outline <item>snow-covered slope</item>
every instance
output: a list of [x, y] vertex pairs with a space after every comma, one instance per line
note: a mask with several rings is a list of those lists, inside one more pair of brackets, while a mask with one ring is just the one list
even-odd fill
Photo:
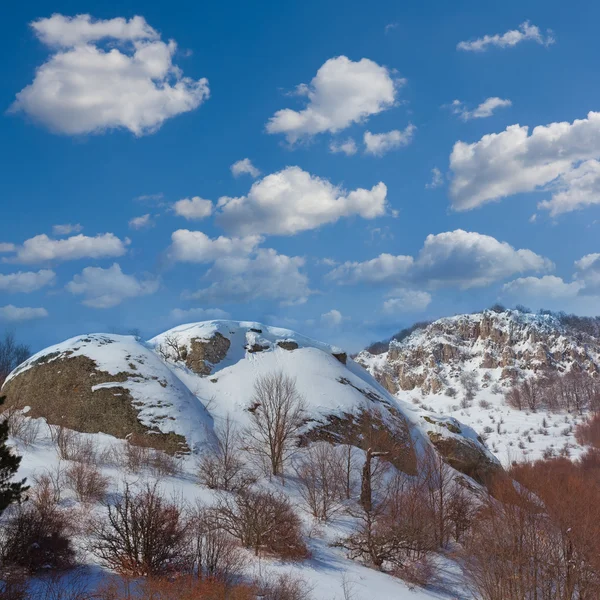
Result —
[[[363, 350], [355, 359], [372, 373], [395, 397], [420, 407], [425, 413], [432, 412], [454, 417], [469, 425], [486, 438], [488, 446], [506, 463], [525, 458], [540, 458], [544, 452], [580, 453], [581, 449], [574, 438], [574, 426], [582, 419], [581, 415], [543, 411], [530, 412], [511, 409], [505, 402], [505, 393], [516, 381], [538, 377], [545, 373], [564, 374], [575, 368], [596, 378], [600, 372], [600, 340], [593, 329], [588, 331], [566, 325], [556, 316], [508, 310], [499, 312], [488, 310], [483, 312], [440, 319], [414, 332], [401, 341], [391, 341], [386, 352], [375, 355]], [[478, 388], [474, 400], [464, 403], [464, 374], [473, 374]]]

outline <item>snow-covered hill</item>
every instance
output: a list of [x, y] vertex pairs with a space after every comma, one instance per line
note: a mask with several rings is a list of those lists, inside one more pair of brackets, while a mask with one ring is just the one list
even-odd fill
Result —
[[[70, 461], [58, 458], [56, 444], [44, 422], [80, 431], [99, 447], [98, 454], [111, 457], [110, 450], [127, 447], [125, 440], [158, 448], [177, 455], [182, 473], [162, 477], [161, 485], [167, 495], [179, 497], [193, 505], [197, 500], [210, 504], [216, 500], [215, 492], [197, 484], [197, 460], [214, 438], [215, 427], [229, 416], [240, 428], [248, 424], [253, 401], [254, 383], [259, 376], [279, 372], [295, 379], [297, 389], [307, 403], [303, 441], [327, 439], [356, 445], [357, 459], [364, 460], [364, 439], [359, 435], [348, 437], [364, 414], [374, 415], [378, 429], [382, 427], [398, 442], [399, 454], [394, 464], [409, 473], [416, 468], [418, 455], [426, 448], [436, 448], [452, 466], [478, 479], [499, 465], [474, 430], [452, 418], [424, 412], [420, 407], [391, 395], [377, 380], [339, 348], [306, 337], [289, 330], [272, 327], [253, 322], [213, 321], [178, 326], [144, 343], [130, 336], [97, 334], [75, 337], [36, 354], [12, 373], [1, 390], [7, 397], [7, 405], [23, 409], [40, 428], [33, 441], [13, 440], [24, 460], [19, 475], [33, 480], [43, 472], [59, 473]], [[349, 595], [357, 600], [411, 598], [426, 600], [437, 598], [470, 598], [460, 580], [459, 566], [441, 555], [435, 558], [443, 565], [439, 589], [411, 591], [405, 582], [348, 559], [342, 549], [330, 547], [330, 543], [349, 533], [358, 525], [355, 518], [348, 515], [317, 527], [304, 508], [293, 476], [285, 485], [266, 479], [259, 484], [274, 487], [289, 497], [302, 517], [312, 558], [299, 564], [288, 564], [272, 559], [249, 562], [248, 571], [291, 572], [306, 579], [315, 600], [341, 600]], [[155, 476], [151, 470], [131, 471], [109, 458], [99, 463], [114, 492], [123, 481]], [[67, 488], [60, 502], [76, 512], [85, 510]]]
[[[424, 411], [452, 416], [469, 425], [486, 438], [489, 447], [505, 463], [526, 458], [539, 458], [546, 452], [578, 454], [581, 450], [574, 437], [574, 427], [582, 419], [582, 415], [559, 412], [515, 410], [506, 404], [505, 393], [515, 382], [550, 374], [563, 375], [571, 371], [584, 372], [595, 378], [600, 372], [600, 340], [594, 328], [585, 329], [566, 324], [555, 315], [527, 313], [514, 310], [495, 311], [487, 310], [480, 313], [461, 315], [440, 319], [415, 331], [400, 341], [392, 340], [387, 350], [379, 355], [364, 351], [355, 358], [398, 399], [413, 403]], [[475, 380], [475, 399], [465, 403], [465, 375]]]

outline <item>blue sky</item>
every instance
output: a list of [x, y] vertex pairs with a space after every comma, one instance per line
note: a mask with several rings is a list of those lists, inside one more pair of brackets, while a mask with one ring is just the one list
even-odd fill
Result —
[[497, 4], [474, 2], [278, 2], [247, 3], [33, 2], [13, 6], [0, 23], [2, 62], [0, 136], [2, 218], [0, 228], [0, 328], [10, 328], [35, 349], [82, 332], [139, 330], [147, 337], [181, 322], [223, 317], [268, 321], [356, 349], [413, 321], [479, 309], [497, 301], [597, 315], [600, 295], [600, 113], [595, 59], [600, 45], [596, 30], [600, 7], [588, 2], [514, 2]]

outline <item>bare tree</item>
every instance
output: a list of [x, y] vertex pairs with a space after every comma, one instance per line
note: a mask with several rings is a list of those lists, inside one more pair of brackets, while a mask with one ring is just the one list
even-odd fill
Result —
[[187, 354], [187, 348], [180, 344], [180, 340], [176, 335], [171, 333], [164, 336], [163, 341], [156, 346], [156, 350], [163, 360], [185, 361]]
[[30, 354], [29, 347], [23, 344], [17, 344], [14, 333], [10, 332], [6, 332], [0, 342], [0, 388], [7, 377], [16, 367], [29, 358]]
[[107, 514], [92, 523], [90, 549], [92, 553], [110, 568], [124, 575], [137, 576], [152, 576], [163, 575], [168, 572], [177, 572], [189, 567], [189, 559], [187, 539], [187, 524], [177, 503], [163, 498], [157, 485], [148, 485], [136, 492], [127, 483], [123, 492], [114, 503], [107, 506]]
[[297, 438], [305, 418], [305, 400], [299, 393], [294, 379], [279, 372], [260, 376], [255, 383], [252, 404], [249, 410], [251, 417], [251, 426], [246, 429], [245, 436], [247, 443], [247, 449], [268, 465], [271, 474], [277, 476], [283, 476], [285, 464], [297, 449]]
[[253, 479], [250, 473], [246, 468], [245, 463], [240, 454], [242, 447], [240, 436], [229, 414], [225, 421], [216, 431], [217, 442], [213, 449], [201, 456], [198, 465], [198, 477], [201, 483], [212, 489], [220, 489], [228, 491], [236, 490], [252, 483]]
[[215, 511], [208, 509], [198, 502], [191, 512], [189, 519], [190, 525], [188, 533], [193, 559], [194, 571], [199, 578], [222, 582], [228, 584], [234, 583], [241, 574], [246, 563], [245, 556], [232, 536], [220, 527]]
[[346, 496], [346, 454], [344, 449], [332, 445], [326, 442], [319, 442], [312, 445], [304, 454], [296, 466], [295, 470], [300, 484], [300, 493], [313, 517], [322, 521], [327, 521], [344, 506], [343, 502]]

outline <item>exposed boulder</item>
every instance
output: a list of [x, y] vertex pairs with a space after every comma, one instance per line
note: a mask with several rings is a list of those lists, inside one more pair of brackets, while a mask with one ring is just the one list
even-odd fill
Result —
[[226, 356], [231, 344], [230, 340], [217, 331], [209, 339], [193, 338], [190, 342], [190, 346], [185, 359], [186, 366], [194, 372], [200, 375], [207, 375], [211, 374], [213, 366], [222, 361]]
[[129, 336], [90, 335], [72, 339], [32, 357], [11, 374], [2, 388], [2, 394], [7, 396], [7, 406], [29, 407], [29, 416], [45, 418], [48, 423], [87, 433], [104, 433], [171, 453], [189, 452], [196, 443], [202, 443], [211, 437], [211, 419], [201, 403], [169, 370], [155, 354]]
[[481, 438], [470, 428], [452, 418], [442, 418], [424, 415], [423, 420], [428, 424], [427, 435], [436, 449], [450, 466], [481, 483], [485, 483], [495, 474], [502, 470], [500, 463], [486, 448]]

